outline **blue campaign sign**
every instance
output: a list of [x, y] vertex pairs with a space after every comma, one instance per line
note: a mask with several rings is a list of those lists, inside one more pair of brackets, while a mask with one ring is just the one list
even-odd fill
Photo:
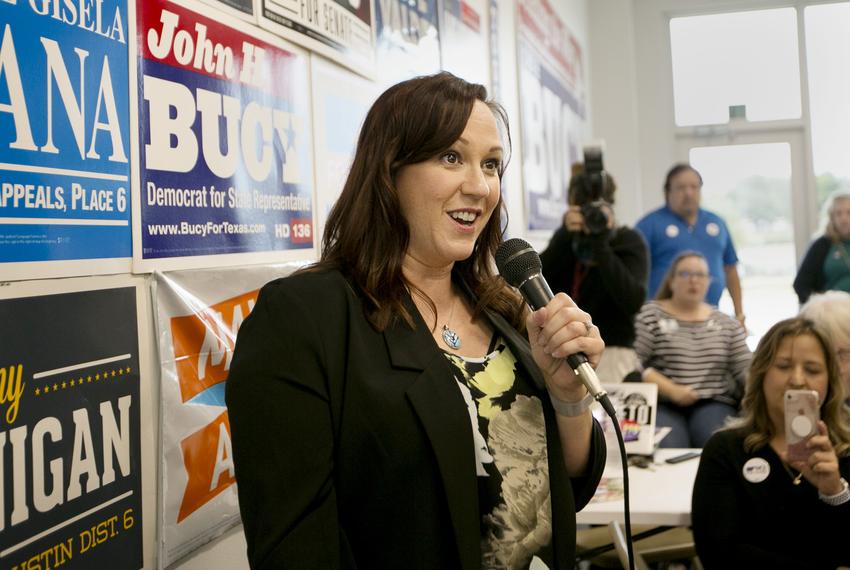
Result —
[[[588, 133], [585, 106], [586, 95], [583, 51], [579, 42], [555, 13], [548, 0], [522, 0], [517, 7], [518, 29], [517, 52], [521, 115], [520, 131], [524, 150], [522, 171], [528, 230], [550, 230], [561, 226], [563, 213], [566, 209], [566, 195], [571, 173], [571, 165], [579, 159], [579, 142]], [[547, 25], [541, 25], [540, 20], [546, 14]]]
[[156, 268], [169, 259], [186, 267], [246, 261], [219, 256], [248, 253], [253, 261], [279, 259], [282, 252], [295, 249], [306, 253], [314, 248], [313, 215], [312, 150], [306, 58], [264, 34], [256, 35], [238, 22], [227, 25], [180, 4], [158, 0], [138, 0], [138, 18], [141, 42], [139, 52], [140, 180], [137, 267], [149, 268], [144, 262], [157, 261]]
[[[104, 0], [96, 3], [49, 0], [5, 0], [0, 3], [0, 179], [0, 269], [15, 262], [31, 262], [126, 258], [131, 255], [129, 159], [129, 108], [127, 0]], [[81, 263], [79, 273], [91, 273], [90, 266]]]

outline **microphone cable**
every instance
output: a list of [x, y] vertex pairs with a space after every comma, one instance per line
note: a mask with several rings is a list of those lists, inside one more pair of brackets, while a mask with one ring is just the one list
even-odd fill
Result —
[[[532, 310], [536, 310], [545, 306], [554, 297], [542, 274], [542, 264], [537, 253], [528, 242], [518, 238], [513, 238], [502, 243], [496, 251], [495, 260], [499, 272], [508, 284], [518, 289]], [[634, 556], [631, 531], [628, 462], [623, 435], [615, 410], [588, 361], [586, 355], [580, 353], [567, 356], [564, 360], [586, 386], [589, 392], [600, 404], [610, 418], [616, 433], [622, 462], [624, 499], [624, 515], [626, 542], [629, 564], [629, 570], [634, 570]]]

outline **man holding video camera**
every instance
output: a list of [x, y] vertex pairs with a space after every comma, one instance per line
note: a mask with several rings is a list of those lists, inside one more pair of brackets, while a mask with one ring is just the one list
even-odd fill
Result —
[[588, 146], [585, 150], [585, 163], [574, 165], [568, 191], [568, 207], [563, 224], [554, 234], [547, 248], [541, 255], [544, 276], [555, 294], [562, 291], [569, 295], [583, 311], [590, 313], [606, 344], [597, 373], [602, 382], [621, 382], [627, 374], [639, 368], [633, 345], [635, 337], [633, 320], [645, 300], [648, 268], [648, 256], [646, 244], [639, 233], [625, 226], [617, 226], [613, 208], [616, 186], [612, 177], [603, 169], [601, 148]]

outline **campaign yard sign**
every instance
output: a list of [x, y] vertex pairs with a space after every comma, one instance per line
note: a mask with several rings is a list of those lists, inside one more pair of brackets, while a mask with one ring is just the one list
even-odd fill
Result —
[[440, 44], [441, 48], [442, 68], [470, 82], [482, 84], [486, 87], [490, 86], [491, 59], [489, 54], [491, 47], [489, 42], [488, 29], [490, 24], [487, 13], [487, 0], [443, 0]]
[[368, 77], [374, 76], [374, 35], [372, 2], [368, 0], [257, 0], [257, 11], [260, 25], [281, 36]]
[[528, 230], [551, 230], [560, 226], [567, 205], [566, 198], [572, 163], [582, 160], [579, 150], [579, 143], [586, 135], [586, 86], [583, 50], [579, 41], [560, 18], [548, 0], [521, 0], [517, 7], [517, 51], [522, 149], [522, 174]]
[[142, 567], [142, 534], [140, 432], [140, 384], [136, 286], [0, 299], [0, 431], [0, 568], [134, 569]]
[[161, 484], [159, 534], [160, 559], [164, 566], [170, 565], [239, 522], [239, 514], [228, 417], [224, 399], [224, 391], [238, 330], [253, 308], [260, 289], [267, 281], [287, 275], [297, 268], [299, 264], [288, 264], [156, 273], [153, 286], [161, 369]]
[[5, 0], [0, 3], [0, 275], [9, 280], [124, 272], [129, 271], [131, 255], [129, 105], [127, 0], [103, 0], [95, 3], [52, 0]]
[[379, 94], [374, 84], [319, 57], [312, 57], [311, 62], [311, 79], [314, 107], [314, 143], [316, 163], [323, 165], [316, 173], [316, 234], [322, 237], [329, 212], [339, 196], [346, 180], [354, 157], [356, 144], [363, 121], [370, 107]]
[[267, 33], [236, 20], [227, 21], [212, 8], [194, 3], [141, 0], [137, 3], [139, 140], [138, 223], [134, 223], [134, 269], [141, 271], [241, 264], [311, 257], [314, 244], [312, 145], [307, 55]]

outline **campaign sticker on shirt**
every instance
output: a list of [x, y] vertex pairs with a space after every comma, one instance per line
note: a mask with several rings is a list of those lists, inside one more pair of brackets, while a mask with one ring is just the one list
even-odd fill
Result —
[[666, 228], [665, 232], [667, 236], [671, 238], [675, 238], [679, 233], [679, 229], [676, 225], [672, 224], [671, 224], [666, 227]]
[[658, 320], [658, 325], [659, 329], [662, 334], [670, 334], [675, 332], [679, 329], [678, 322], [674, 319], [663, 318]]
[[765, 459], [759, 457], [755, 457], [748, 460], [743, 467], [743, 475], [746, 480], [752, 483], [759, 483], [764, 481], [769, 475], [770, 471], [770, 467], [768, 463]]
[[711, 236], [715, 237], [719, 235], [720, 231], [720, 227], [717, 223], [711, 222], [706, 225], [706, 233]]

